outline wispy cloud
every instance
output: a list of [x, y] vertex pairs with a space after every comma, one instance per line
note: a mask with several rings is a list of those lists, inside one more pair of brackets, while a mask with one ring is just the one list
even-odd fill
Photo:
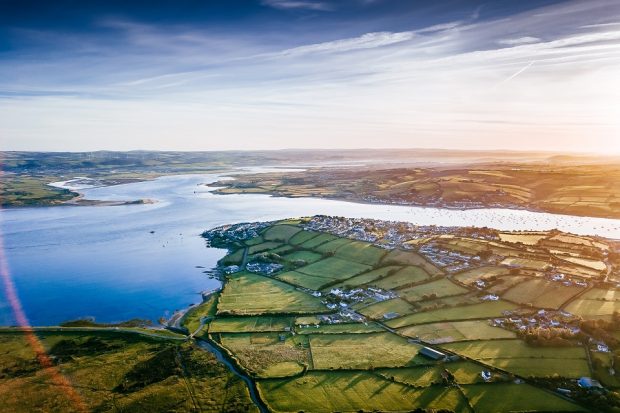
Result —
[[93, 39], [81, 38], [80, 53], [60, 53], [44, 62], [24, 55], [0, 66], [0, 90], [10, 91], [10, 97], [0, 97], [0, 121], [3, 135], [26, 141], [55, 142], [76, 149], [89, 149], [83, 138], [85, 129], [93, 139], [127, 149], [132, 145], [172, 149], [267, 148], [309, 145], [318, 147], [375, 146], [528, 147], [552, 149], [561, 138], [563, 150], [615, 146], [620, 132], [620, 29], [609, 23], [611, 15], [620, 15], [618, 0], [591, 0], [561, 3], [497, 19], [480, 18], [473, 24], [467, 20], [402, 28], [402, 19], [392, 26], [380, 22], [377, 31], [358, 35], [366, 23], [355, 28], [325, 25], [311, 31], [297, 26], [311, 23], [296, 21], [285, 31], [223, 32], [191, 25], [173, 27], [116, 21], [105, 27], [119, 36], [114, 44], [87, 44]]
[[277, 54], [285, 56], [296, 56], [314, 53], [331, 53], [346, 52], [354, 50], [368, 49], [391, 45], [411, 40], [414, 36], [413, 31], [406, 31], [404, 32], [379, 32], [367, 33], [357, 37], [336, 40], [300, 46], [284, 50]]
[[501, 45], [510, 45], [508, 46], [526, 44], [540, 42], [538, 41], [542, 40], [536, 37], [528, 36], [523, 36], [523, 37], [504, 39], [498, 40], [497, 43]]
[[301, 0], [262, 0], [261, 3], [262, 5], [278, 9], [285, 10], [290, 10], [299, 9], [317, 11], [330, 11], [334, 10], [334, 6], [331, 4], [323, 1]]

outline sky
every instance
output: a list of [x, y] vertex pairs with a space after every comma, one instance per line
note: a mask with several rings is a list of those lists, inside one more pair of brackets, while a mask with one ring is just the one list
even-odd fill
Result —
[[287, 148], [431, 148], [535, 150], [620, 153], [620, 0], [559, 1], [555, 0], [431, 0], [179, 0], [173, 1], [151, 0], [0, 0], [0, 149], [37, 151], [278, 149]]

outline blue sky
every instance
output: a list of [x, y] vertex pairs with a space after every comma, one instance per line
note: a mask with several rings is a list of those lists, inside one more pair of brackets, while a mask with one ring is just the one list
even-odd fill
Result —
[[178, 149], [187, 150], [386, 147], [434, 147], [480, 149], [532, 149], [620, 153], [620, 3], [615, 0], [550, 1], [280, 0], [232, 1], [50, 1], [0, 0], [0, 149], [12, 150]]

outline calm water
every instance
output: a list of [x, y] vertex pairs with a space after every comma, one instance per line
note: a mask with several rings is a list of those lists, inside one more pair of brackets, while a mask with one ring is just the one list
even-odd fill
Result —
[[[110, 200], [157, 199], [158, 203], [149, 205], [38, 208], [5, 210], [0, 213], [0, 223], [10, 270], [26, 313], [32, 325], [48, 325], [79, 317], [90, 316], [101, 322], [120, 321], [135, 317], [155, 319], [200, 301], [200, 292], [216, 286], [218, 282], [207, 277], [203, 271], [214, 266], [225, 251], [207, 248], [199, 234], [205, 229], [227, 223], [324, 214], [408, 221], [423, 225], [485, 226], [507, 230], [546, 229], [557, 228], [569, 232], [620, 238], [620, 220], [587, 218], [499, 209], [470, 210], [466, 211], [411, 207], [359, 204], [329, 200], [274, 198], [263, 195], [214, 195], [202, 184], [218, 179], [215, 175], [165, 177], [152, 181], [85, 190], [86, 196], [92, 199]], [[0, 325], [15, 324], [12, 315], [0, 290]]]

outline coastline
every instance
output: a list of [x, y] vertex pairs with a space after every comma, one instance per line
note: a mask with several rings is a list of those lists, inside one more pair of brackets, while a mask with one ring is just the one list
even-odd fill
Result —
[[481, 204], [469, 206], [457, 206], [443, 203], [437, 204], [427, 204], [411, 202], [389, 202], [377, 200], [377, 201], [362, 199], [352, 196], [328, 196], [316, 195], [296, 196], [274, 192], [246, 192], [242, 191], [234, 192], [221, 192], [220, 190], [229, 187], [221, 186], [214, 186], [206, 185], [213, 188], [212, 193], [218, 195], [267, 195], [271, 197], [297, 199], [303, 198], [322, 199], [360, 204], [371, 205], [398, 206], [441, 209], [459, 211], [494, 209], [501, 209], [558, 215], [573, 217], [592, 218], [611, 219], [615, 220], [620, 219], [620, 215], [616, 216], [612, 215], [591, 215], [579, 213], [570, 213], [543, 209], [512, 204], [499, 205], [487, 205]]

